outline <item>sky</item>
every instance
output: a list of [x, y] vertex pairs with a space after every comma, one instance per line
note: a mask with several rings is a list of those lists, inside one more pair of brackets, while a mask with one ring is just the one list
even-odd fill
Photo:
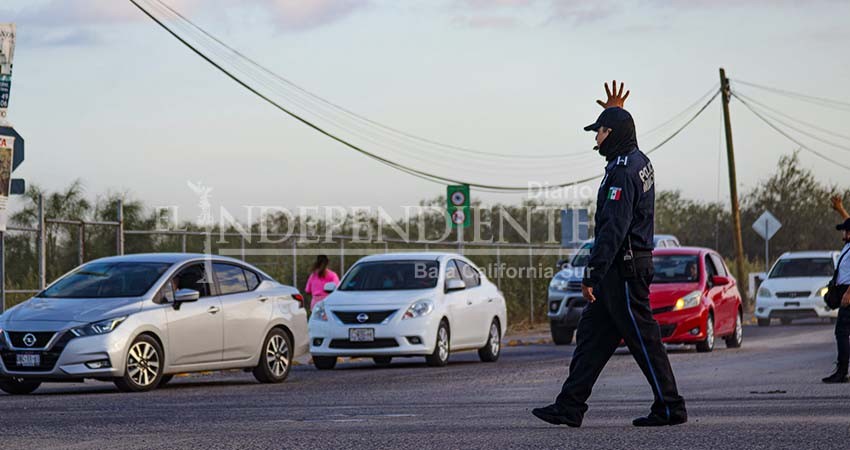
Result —
[[[733, 82], [740, 80], [850, 103], [850, 30], [846, 26], [850, 2], [822, 0], [803, 2], [757, 0], [590, 2], [566, 0], [167, 0], [169, 4], [224, 41], [300, 87], [377, 122], [431, 140], [482, 151], [532, 157], [519, 162], [496, 157], [464, 157], [446, 149], [419, 152], [360, 140], [364, 148], [423, 171], [481, 183], [524, 186], [531, 182], [556, 184], [601, 173], [605, 162], [593, 152], [593, 135], [581, 129], [598, 116], [603, 81], [615, 79], [626, 82], [631, 94], [626, 105], [635, 117], [642, 149], [649, 149], [675, 130], [681, 119], [648, 135], [641, 134], [677, 115], [718, 83], [718, 67], [725, 67], [736, 90], [797, 118], [843, 134], [849, 112], [824, 108]], [[445, 186], [422, 180], [383, 165], [321, 135], [254, 96], [182, 46], [126, 0], [2, 0], [0, 22], [16, 22], [18, 35], [8, 119], [26, 139], [27, 159], [14, 175], [48, 189], [60, 189], [79, 178], [90, 196], [121, 191], [152, 206], [177, 205], [191, 216], [199, 200], [186, 182], [209, 185], [214, 207], [223, 206], [245, 220], [244, 205], [382, 207], [397, 215], [403, 206], [445, 194]], [[679, 189], [689, 199], [729, 201], [720, 105], [717, 100], [692, 125], [652, 155], [659, 189]], [[769, 128], [735, 100], [730, 104], [740, 192], [772, 174], [779, 156], [793, 152], [798, 146]], [[802, 151], [801, 162], [824, 181], [850, 189], [849, 171]], [[475, 192], [474, 201], [518, 203], [527, 195]], [[800, 135], [802, 142], [830, 157], [846, 161], [845, 151]], [[599, 180], [586, 183], [585, 193], [594, 193]], [[283, 105], [302, 112], [298, 104], [279, 99]], [[850, 141], [823, 135], [850, 148]], [[566, 203], [554, 193], [550, 201]]]

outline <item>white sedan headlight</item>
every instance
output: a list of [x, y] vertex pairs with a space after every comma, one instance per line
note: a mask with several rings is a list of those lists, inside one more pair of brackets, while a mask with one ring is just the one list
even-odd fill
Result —
[[126, 316], [99, 321], [71, 329], [71, 333], [78, 337], [100, 335], [108, 333], [112, 331], [126, 319]]
[[405, 313], [401, 320], [411, 319], [425, 316], [429, 314], [433, 311], [433, 302], [429, 300], [420, 300], [411, 305]]
[[757, 294], [757, 297], [769, 298], [772, 297], [772, 292], [768, 289], [765, 287], [760, 287]]
[[827, 286], [823, 286], [818, 292], [818, 297], [823, 297], [828, 292], [828, 288]]
[[323, 321], [327, 321], [328, 319], [325, 307], [323, 302], [319, 302], [312, 310], [311, 320]]
[[699, 306], [702, 295], [702, 291], [694, 291], [678, 299], [675, 305], [673, 310], [676, 311], [694, 307]]

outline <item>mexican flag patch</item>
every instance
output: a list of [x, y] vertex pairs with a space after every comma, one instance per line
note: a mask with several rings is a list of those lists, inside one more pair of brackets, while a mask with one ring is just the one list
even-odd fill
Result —
[[616, 201], [620, 200], [622, 191], [622, 188], [616, 187], [610, 187], [609, 190], [607, 197], [608, 200], [612, 200]]

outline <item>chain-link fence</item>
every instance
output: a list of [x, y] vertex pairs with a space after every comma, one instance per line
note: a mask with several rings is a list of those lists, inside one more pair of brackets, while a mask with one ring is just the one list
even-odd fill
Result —
[[[329, 234], [317, 235], [268, 233], [173, 230], [124, 230], [122, 203], [117, 204], [117, 221], [96, 221], [70, 220], [44, 217], [43, 201], [38, 202], [38, 221], [34, 228], [9, 226], [0, 240], [0, 264], [3, 282], [0, 286], [0, 306], [4, 309], [20, 302], [43, 289], [49, 282], [83, 263], [100, 257], [128, 253], [170, 252], [215, 254], [237, 258], [257, 266], [279, 281], [302, 289], [317, 255], [324, 254], [331, 258], [331, 268], [342, 274], [358, 259], [366, 255], [388, 252], [458, 252], [473, 260], [504, 293], [512, 323], [533, 323], [545, 320], [548, 284], [559, 260], [567, 256], [572, 250], [553, 245], [481, 242], [433, 241], [413, 241], [381, 237], [377, 240], [365, 241], [356, 236]], [[6, 239], [18, 239], [12, 256], [7, 252]], [[13, 275], [3, 263], [16, 266]], [[51, 257], [61, 253], [63, 258]]]

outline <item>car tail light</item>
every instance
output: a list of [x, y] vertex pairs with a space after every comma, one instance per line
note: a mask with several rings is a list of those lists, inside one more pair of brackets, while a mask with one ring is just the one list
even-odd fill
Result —
[[303, 295], [299, 294], [292, 294], [292, 298], [297, 301], [299, 302], [299, 306], [302, 308], [304, 308], [304, 299]]

